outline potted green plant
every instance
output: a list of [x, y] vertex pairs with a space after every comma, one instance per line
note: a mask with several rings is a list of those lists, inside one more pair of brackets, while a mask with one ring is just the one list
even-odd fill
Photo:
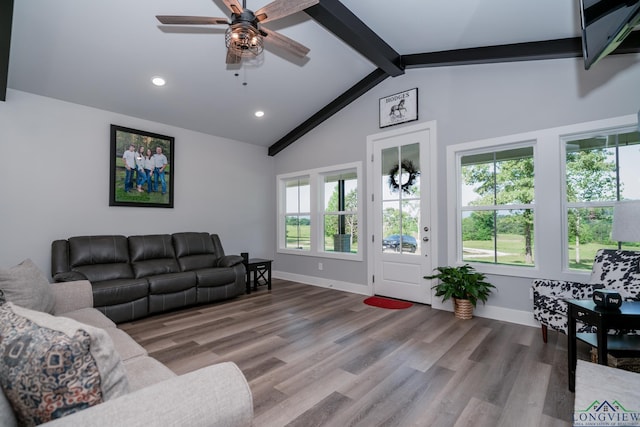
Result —
[[495, 287], [491, 284], [485, 281], [486, 277], [483, 273], [476, 272], [470, 265], [466, 265], [455, 267], [448, 266], [435, 268], [440, 273], [430, 276], [424, 276], [425, 279], [439, 279], [440, 282], [432, 287], [436, 292], [435, 296], [442, 297], [443, 302], [449, 299], [453, 299], [455, 317], [462, 319], [468, 319], [472, 318], [473, 310], [476, 306], [477, 302], [480, 301], [484, 304]]

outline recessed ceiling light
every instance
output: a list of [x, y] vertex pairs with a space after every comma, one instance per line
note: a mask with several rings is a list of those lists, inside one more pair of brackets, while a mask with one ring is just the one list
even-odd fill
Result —
[[152, 83], [157, 86], [164, 86], [166, 83], [165, 79], [161, 78], [163, 77], [157, 77], [157, 76], [152, 78]]
[[265, 111], [256, 111], [254, 114], [255, 116], [259, 118], [259, 117], [263, 117], [265, 113], [263, 112]]

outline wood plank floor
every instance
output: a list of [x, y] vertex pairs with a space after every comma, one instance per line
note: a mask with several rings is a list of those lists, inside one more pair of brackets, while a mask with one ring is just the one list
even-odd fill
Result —
[[[227, 302], [178, 311], [119, 325], [154, 356], [179, 375], [221, 361], [233, 361], [243, 370], [253, 392], [256, 427], [365, 426], [570, 426], [574, 398], [567, 388], [566, 336], [549, 331], [549, 343], [543, 344], [540, 329], [480, 318], [464, 321], [456, 320], [452, 313], [417, 304], [406, 310], [389, 310], [363, 305], [364, 296], [275, 279], [271, 293], [265, 289]], [[588, 358], [588, 348], [581, 347], [580, 358]]]

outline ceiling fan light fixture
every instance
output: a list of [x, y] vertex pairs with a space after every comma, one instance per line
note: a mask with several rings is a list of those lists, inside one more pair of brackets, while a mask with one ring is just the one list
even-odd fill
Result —
[[225, 41], [226, 47], [238, 56], [245, 57], [257, 56], [261, 54], [263, 50], [263, 40], [262, 36], [257, 29], [245, 22], [229, 25], [225, 33]]

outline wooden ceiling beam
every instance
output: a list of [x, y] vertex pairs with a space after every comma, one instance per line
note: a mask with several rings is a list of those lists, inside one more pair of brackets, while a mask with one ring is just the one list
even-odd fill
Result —
[[[581, 37], [570, 38], [531, 42], [453, 50], [406, 55], [401, 56], [406, 69], [479, 64], [555, 59], [581, 57], [583, 56]], [[629, 35], [613, 54], [640, 53], [640, 30]]]
[[304, 122], [268, 148], [268, 152], [269, 156], [274, 156], [313, 129], [322, 123], [355, 100], [387, 78], [388, 74], [380, 69], [376, 69], [341, 95]]
[[404, 73], [404, 68], [399, 54], [338, 0], [321, 0], [318, 4], [304, 10], [305, 12], [321, 25], [326, 28], [376, 66], [384, 71], [389, 75], [394, 77]]

